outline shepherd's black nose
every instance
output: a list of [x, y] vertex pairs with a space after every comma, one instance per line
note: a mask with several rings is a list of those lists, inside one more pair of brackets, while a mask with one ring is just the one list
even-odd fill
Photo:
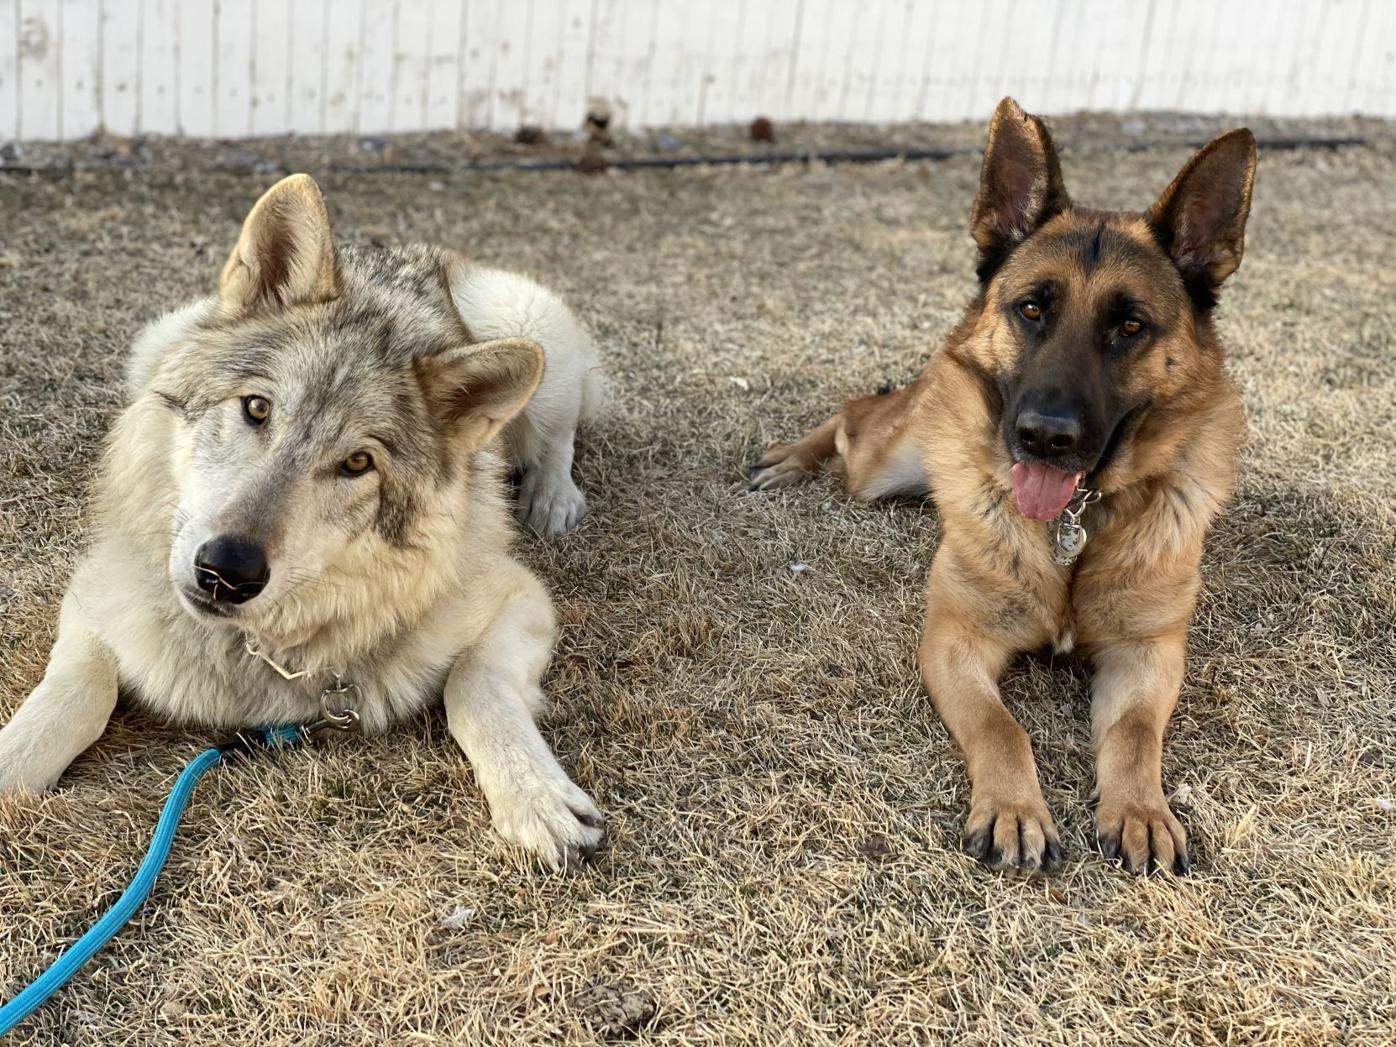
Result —
[[203, 544], [195, 553], [194, 561], [196, 584], [216, 600], [236, 604], [252, 599], [263, 590], [269, 578], [269, 568], [265, 554], [261, 547], [244, 538], [236, 536], [219, 536]]
[[1023, 450], [1044, 457], [1066, 454], [1076, 449], [1082, 437], [1082, 425], [1078, 419], [1067, 415], [1046, 414], [1030, 409], [1019, 413], [1016, 425], [1016, 435]]

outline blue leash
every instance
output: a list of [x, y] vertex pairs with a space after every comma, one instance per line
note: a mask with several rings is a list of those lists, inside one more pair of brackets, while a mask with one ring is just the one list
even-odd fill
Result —
[[309, 731], [305, 727], [269, 727], [242, 733], [228, 742], [200, 753], [179, 775], [163, 808], [148, 850], [131, 884], [100, 920], [33, 982], [12, 1000], [0, 1007], [0, 1037], [5, 1036], [35, 1011], [76, 974], [131, 918], [147, 898], [168, 857], [180, 819], [197, 784], [208, 771], [230, 758], [250, 757], [259, 752], [300, 745], [308, 739]]

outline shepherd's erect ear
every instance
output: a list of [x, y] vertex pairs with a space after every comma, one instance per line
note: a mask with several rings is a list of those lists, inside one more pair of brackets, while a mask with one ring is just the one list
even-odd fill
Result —
[[524, 406], [539, 384], [544, 370], [544, 353], [537, 343], [521, 338], [507, 338], [457, 348], [416, 361], [418, 376], [434, 415], [462, 450], [470, 451], [483, 446]]
[[991, 121], [980, 176], [980, 183], [971, 214], [971, 232], [980, 249], [980, 279], [987, 281], [1011, 251], [1047, 220], [1071, 206], [1049, 131], [1039, 117], [1025, 113], [1014, 99], [1007, 97], [1000, 102]]
[[224, 309], [239, 310], [260, 306], [285, 306], [327, 301], [337, 296], [335, 262], [327, 211], [317, 184], [308, 175], [296, 174], [279, 181], [260, 198], [246, 218], [237, 243], [222, 272], [218, 294]]
[[1199, 290], [1210, 303], [1211, 294], [1241, 263], [1244, 246], [1244, 232], [1250, 206], [1257, 156], [1255, 138], [1248, 129], [1236, 129], [1213, 140], [1192, 157], [1150, 211], [1149, 220], [1195, 296]]

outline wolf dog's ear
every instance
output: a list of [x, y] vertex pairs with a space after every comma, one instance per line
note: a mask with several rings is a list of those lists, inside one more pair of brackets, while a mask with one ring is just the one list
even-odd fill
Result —
[[1149, 212], [1149, 220], [1161, 242], [1178, 267], [1195, 299], [1201, 297], [1204, 306], [1214, 303], [1214, 292], [1240, 264], [1244, 247], [1244, 233], [1250, 207], [1257, 157], [1256, 139], [1248, 129], [1236, 129], [1213, 140], [1192, 157]]
[[506, 338], [457, 348], [417, 360], [415, 364], [422, 387], [435, 417], [451, 439], [467, 452], [483, 446], [522, 408], [536, 389], [543, 375], [544, 355], [539, 344], [522, 338]]
[[1043, 120], [1025, 112], [1012, 97], [1005, 97], [999, 104], [990, 123], [978, 190], [971, 213], [971, 232], [980, 249], [979, 277], [986, 282], [1012, 250], [1048, 219], [1070, 207], [1053, 142]]
[[238, 241], [223, 270], [218, 293], [221, 304], [228, 310], [238, 311], [262, 305], [290, 305], [326, 301], [336, 297], [336, 273], [328, 215], [318, 186], [310, 176], [298, 174], [282, 179], [260, 198], [245, 220]]

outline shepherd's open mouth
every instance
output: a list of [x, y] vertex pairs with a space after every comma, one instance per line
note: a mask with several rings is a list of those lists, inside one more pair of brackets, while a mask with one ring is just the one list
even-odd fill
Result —
[[1016, 462], [1011, 470], [1014, 499], [1018, 509], [1027, 518], [1040, 521], [1051, 521], [1066, 508], [1084, 475], [1083, 471], [1067, 472], [1039, 462]]

